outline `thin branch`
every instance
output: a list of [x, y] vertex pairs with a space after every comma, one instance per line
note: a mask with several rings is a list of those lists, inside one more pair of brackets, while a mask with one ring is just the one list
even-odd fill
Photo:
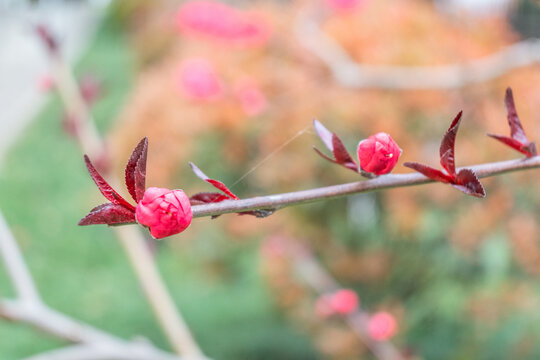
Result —
[[[294, 264], [297, 271], [308, 285], [314, 289], [320, 295], [322, 295], [336, 291], [342, 287], [321, 265], [309, 250], [303, 247], [295, 248], [286, 245], [290, 255], [293, 257]], [[404, 358], [391, 342], [387, 341], [374, 341], [370, 336], [368, 330], [369, 314], [359, 306], [357, 310], [352, 313], [345, 316], [345, 320], [349, 326], [363, 343], [367, 346], [377, 359], [384, 360], [400, 360]]]
[[171, 360], [180, 360], [177, 356], [158, 349], [146, 342], [129, 342], [73, 319], [42, 304], [37, 304], [22, 300], [0, 300], [0, 316], [8, 320], [26, 323], [44, 332], [73, 343], [85, 344], [70, 348], [72, 350], [56, 350], [46, 354], [37, 355], [30, 358], [34, 360], [87, 359], [82, 357], [70, 357], [66, 354], [82, 354], [81, 349], [89, 349], [100, 350], [98, 354], [116, 355], [107, 357], [103, 356], [99, 359], [119, 359]]
[[165, 354], [158, 354], [147, 349], [144, 344], [138, 344], [134, 343], [131, 347], [116, 347], [109, 344], [101, 345], [77, 345], [64, 348], [59, 350], [55, 350], [29, 357], [23, 360], [112, 360], [110, 359], [118, 360], [179, 360], [176, 356]]
[[[420, 173], [396, 174], [384, 175], [374, 179], [306, 190], [237, 200], [227, 200], [223, 202], [192, 206], [193, 217], [214, 216], [229, 213], [236, 213], [254, 210], [273, 209], [280, 209], [287, 206], [303, 204], [318, 201], [338, 198], [353, 194], [431, 183], [434, 182]], [[531, 169], [540, 167], [540, 155], [525, 159], [520, 159], [489, 163], [467, 167], [475, 172], [479, 178], [489, 177], [509, 172]]]
[[19, 298], [29, 302], [40, 304], [42, 301], [28, 268], [17, 245], [16, 241], [0, 211], [0, 253], [3, 259], [6, 269]]
[[[166, 287], [143, 236], [140, 231], [133, 229], [117, 228], [115, 232], [121, 243], [137, 276], [139, 282], [154, 313], [170, 344], [177, 354], [196, 359], [203, 359], [204, 355], [198, 346]], [[69, 114], [73, 115], [78, 124], [76, 133], [78, 142], [84, 153], [95, 159], [102, 159], [106, 152], [105, 146], [96, 128], [94, 119], [78, 88], [76, 79], [71, 69], [59, 53], [51, 53], [51, 60], [56, 86], [65, 107]], [[120, 183], [113, 175], [107, 174], [112, 183]]]
[[391, 66], [365, 65], [355, 62], [345, 50], [333, 39], [321, 29], [318, 21], [323, 16], [312, 9], [303, 9], [297, 16], [295, 27], [296, 36], [302, 45], [318, 57], [331, 71], [334, 77], [341, 85], [352, 88], [413, 89], [452, 89], [461, 88], [471, 84], [480, 83], [497, 78], [512, 70], [540, 62], [540, 40], [534, 39], [519, 42], [483, 58], [462, 63], [438, 66]]

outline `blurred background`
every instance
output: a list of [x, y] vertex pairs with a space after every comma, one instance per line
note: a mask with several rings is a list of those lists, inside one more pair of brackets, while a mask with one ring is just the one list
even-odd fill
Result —
[[[0, 1], [0, 208], [20, 245], [43, 298], [51, 307], [126, 339], [140, 334], [165, 350], [169, 348], [110, 229], [104, 226], [78, 227], [76, 222], [103, 200], [86, 172], [77, 144], [69, 135], [70, 123], [52, 81], [46, 52], [32, 26], [44, 23], [58, 39], [63, 57], [71, 63], [88, 100], [112, 161], [112, 172], [120, 176], [133, 148], [144, 135], [150, 137], [147, 186], [182, 188], [189, 194], [212, 189], [192, 175], [187, 162], [192, 160], [211, 177], [221, 180], [241, 197], [293, 191], [359, 180], [358, 175], [320, 159], [310, 147], [323, 147], [311, 127], [314, 117], [338, 134], [353, 154], [359, 141], [379, 131], [389, 132], [404, 151], [394, 173], [410, 172], [400, 164], [410, 160], [437, 166], [439, 141], [459, 109], [465, 111], [455, 151], [458, 166], [517, 158], [521, 155], [484, 136], [488, 133], [508, 134], [503, 91], [511, 85], [522, 124], [533, 141], [540, 135], [540, 66], [532, 60], [521, 66], [503, 66], [486, 80], [469, 83], [467, 73], [447, 86], [431, 88], [414, 83], [393, 88], [393, 80], [358, 87], [335, 74], [346, 65], [439, 68], [448, 65], [473, 64], [528, 39], [528, 56], [539, 60], [540, 2], [532, 0], [463, 0], [188, 1]], [[213, 359], [373, 359], [373, 355], [340, 318], [323, 317], [314, 309], [318, 295], [295, 269], [295, 258], [285, 250], [293, 243], [310, 250], [317, 260], [342, 286], [355, 290], [365, 312], [387, 311], [399, 324], [391, 343], [408, 359], [540, 359], [540, 190], [536, 170], [483, 179], [488, 197], [482, 200], [465, 196], [449, 186], [437, 184], [372, 193], [284, 209], [265, 219], [234, 215], [195, 219], [187, 232], [158, 242], [148, 239], [166, 283], [204, 352]], [[0, 359], [18, 359], [61, 346], [65, 343], [20, 323], [0, 321]], [[6, 299], [14, 295], [8, 275], [0, 268], [0, 296]], [[501, 63], [515, 64], [516, 59], [511, 52]]]

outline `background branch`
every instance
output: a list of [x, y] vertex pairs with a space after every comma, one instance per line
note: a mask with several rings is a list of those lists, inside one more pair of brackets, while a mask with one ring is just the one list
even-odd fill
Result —
[[[117, 228], [114, 232], [120, 241], [148, 301], [169, 343], [176, 353], [194, 359], [205, 358], [194, 339], [188, 327], [173, 300], [157, 268], [152, 255], [141, 232], [135, 228]], [[51, 65], [53, 72], [56, 87], [66, 110], [76, 121], [76, 134], [77, 140], [83, 152], [93, 159], [105, 159], [106, 151], [104, 143], [95, 126], [95, 122], [79, 90], [76, 79], [71, 69], [58, 52], [50, 52]], [[112, 185], [121, 183], [113, 175], [105, 171], [104, 175], [109, 179]]]
[[41, 304], [42, 301], [28, 268], [17, 245], [16, 241], [5, 220], [1, 211], [0, 212], [0, 254], [3, 259], [8, 275], [11, 280], [16, 293], [20, 299], [35, 304]]
[[[309, 286], [320, 295], [331, 293], [343, 288], [327, 271], [307, 248], [296, 245], [285, 244], [285, 247], [292, 258], [296, 271]], [[368, 330], [369, 314], [359, 306], [357, 310], [345, 316], [345, 320], [349, 326], [357, 336], [370, 350], [379, 360], [399, 360], [403, 359], [400, 353], [390, 341], [375, 341], [370, 338]]]
[[[408, 174], [394, 174], [384, 175], [374, 179], [306, 190], [237, 200], [228, 200], [217, 203], [192, 206], [193, 217], [213, 216], [229, 213], [235, 213], [253, 210], [278, 209], [288, 206], [323, 200], [333, 199], [353, 194], [407, 186], [419, 185], [434, 182], [421, 174], [415, 172]], [[479, 178], [488, 177], [510, 172], [536, 168], [540, 167], [540, 155], [530, 158], [488, 163], [467, 167], [475, 172]]]
[[412, 89], [452, 89], [461, 88], [471, 84], [484, 82], [498, 77], [512, 70], [540, 62], [540, 40], [534, 39], [523, 41], [507, 47], [491, 55], [479, 59], [461, 63], [437, 66], [403, 66], [365, 65], [355, 62], [345, 50], [330, 36], [321, 29], [319, 24], [325, 15], [316, 9], [304, 9], [298, 13], [295, 25], [295, 32], [298, 39], [303, 46], [318, 57], [330, 70], [335, 78], [341, 85], [352, 88]]

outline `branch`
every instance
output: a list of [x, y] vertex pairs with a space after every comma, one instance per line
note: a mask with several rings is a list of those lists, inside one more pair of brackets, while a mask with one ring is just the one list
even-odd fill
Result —
[[[166, 287], [143, 236], [140, 231], [133, 229], [117, 228], [115, 232], [128, 256], [130, 263], [159, 323], [172, 347], [178, 355], [183, 355], [195, 359], [203, 359], [204, 355], [198, 346]], [[63, 59], [58, 52], [52, 52], [50, 57], [57, 90], [65, 107], [69, 114], [73, 115], [77, 122], [76, 133], [77, 140], [83, 152], [95, 159], [104, 159], [106, 154], [104, 142], [97, 131], [93, 117], [78, 88], [76, 79], [67, 63]], [[112, 174], [107, 174], [108, 178], [112, 179], [111, 183], [119, 183]]]
[[108, 360], [112, 359], [117, 360], [178, 360], [176, 356], [165, 354], [158, 354], [154, 352], [148, 351], [144, 344], [134, 344], [129, 347], [123, 347], [111, 346], [111, 344], [99, 345], [77, 345], [64, 348], [59, 350], [55, 350], [29, 357], [23, 360]]
[[[216, 203], [192, 206], [193, 217], [214, 216], [229, 213], [236, 213], [254, 210], [273, 209], [280, 209], [288, 206], [308, 203], [318, 201], [338, 198], [354, 194], [394, 188], [425, 184], [434, 182], [418, 172], [408, 174], [396, 174], [384, 175], [374, 179], [306, 190], [238, 200], [228, 200]], [[488, 163], [467, 167], [473, 170], [479, 178], [490, 177], [509, 172], [531, 169], [540, 167], [540, 155], [530, 158]]]
[[526, 40], [507, 47], [491, 55], [475, 60], [458, 64], [435, 66], [391, 66], [365, 65], [355, 62], [339, 44], [321, 29], [317, 20], [322, 18], [321, 14], [316, 14], [314, 10], [305, 9], [298, 14], [295, 26], [295, 32], [298, 39], [306, 48], [318, 57], [331, 71], [334, 77], [341, 85], [352, 88], [413, 89], [452, 89], [461, 88], [471, 84], [484, 82], [498, 77], [512, 70], [540, 62], [540, 40]]
[[[286, 249], [293, 258], [296, 270], [302, 277], [307, 284], [311, 287], [320, 295], [331, 293], [343, 287], [324, 269], [307, 248], [294, 248], [290, 245], [286, 245]], [[402, 360], [403, 358], [400, 353], [390, 341], [375, 341], [370, 338], [368, 330], [369, 314], [358, 306], [357, 310], [350, 314], [346, 315], [345, 320], [349, 326], [363, 343], [370, 349], [377, 359], [384, 360]]]
[[38, 303], [42, 303], [42, 301], [26, 264], [17, 245], [17, 244], [0, 210], [0, 253], [2, 257], [9, 276], [19, 298], [29, 302]]

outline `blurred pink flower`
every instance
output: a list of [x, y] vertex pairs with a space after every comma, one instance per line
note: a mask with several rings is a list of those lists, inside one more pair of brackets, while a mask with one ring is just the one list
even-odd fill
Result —
[[343, 315], [349, 314], [357, 310], [359, 302], [357, 294], [353, 290], [347, 289], [342, 289], [335, 292], [332, 297], [332, 307], [336, 313]]
[[363, 0], [325, 0], [326, 5], [333, 10], [340, 11], [350, 10], [356, 7], [365, 1]]
[[42, 92], [51, 92], [55, 85], [55, 82], [51, 75], [45, 74], [47, 75], [42, 75], [38, 80], [38, 89]]
[[242, 108], [247, 115], [251, 116], [255, 116], [260, 114], [265, 111], [268, 105], [267, 99], [255, 82], [250, 80], [243, 80], [238, 83], [235, 87], [235, 95], [241, 103]]
[[358, 308], [359, 302], [357, 294], [353, 290], [347, 289], [340, 289], [333, 293], [322, 294], [315, 302], [315, 313], [319, 316], [324, 318], [333, 315], [347, 315], [355, 312]]
[[397, 330], [397, 323], [394, 317], [389, 313], [384, 311], [375, 313], [369, 320], [368, 325], [368, 332], [371, 338], [378, 341], [385, 341], [391, 338], [396, 334]]
[[203, 35], [214, 39], [228, 42], [243, 46], [255, 46], [262, 45], [268, 41], [271, 31], [267, 22], [257, 13], [245, 12], [240, 11], [222, 3], [210, 1], [190, 1], [183, 5], [176, 14], [175, 22], [178, 29], [182, 32], [189, 35]]
[[223, 88], [222, 81], [212, 64], [208, 60], [200, 58], [185, 60], [180, 66], [178, 74], [178, 83], [182, 91], [190, 98], [198, 100], [218, 100], [223, 94]]

